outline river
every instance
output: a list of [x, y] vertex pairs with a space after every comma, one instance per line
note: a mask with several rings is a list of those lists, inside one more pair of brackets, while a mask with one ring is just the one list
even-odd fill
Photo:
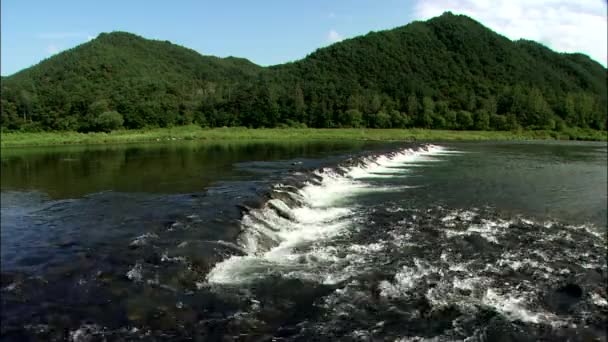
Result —
[[279, 341], [344, 340], [443, 341], [606, 340], [605, 327], [608, 322], [606, 247], [607, 217], [607, 143], [561, 142], [473, 142], [399, 143], [344, 142], [242, 143], [177, 142], [164, 144], [27, 148], [3, 151], [1, 171], [1, 340], [82, 341], [113, 340]]

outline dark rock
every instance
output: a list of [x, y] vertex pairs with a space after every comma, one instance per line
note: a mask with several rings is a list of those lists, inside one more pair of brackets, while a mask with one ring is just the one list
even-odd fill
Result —
[[566, 314], [570, 312], [573, 306], [574, 306], [582, 299], [584, 291], [578, 284], [572, 283], [568, 283], [561, 286], [548, 293], [545, 297], [545, 302], [548, 307], [553, 311], [559, 314]]
[[188, 244], [180, 244], [181, 247], [177, 247], [170, 250], [168, 257], [183, 257], [194, 267], [197, 272], [206, 273], [212, 269], [216, 263], [220, 262], [230, 256], [235, 255], [244, 255], [244, 253], [239, 247], [224, 243], [212, 241], [188, 241]]
[[577, 298], [578, 299], [582, 297], [583, 291], [581, 287], [579, 285], [575, 284], [565, 284], [567, 285], [561, 287], [556, 291], [558, 292], [573, 298]]
[[506, 342], [535, 341], [536, 339], [526, 333], [519, 326], [514, 323], [509, 322], [499, 317], [495, 317], [486, 325], [480, 337], [480, 341]]

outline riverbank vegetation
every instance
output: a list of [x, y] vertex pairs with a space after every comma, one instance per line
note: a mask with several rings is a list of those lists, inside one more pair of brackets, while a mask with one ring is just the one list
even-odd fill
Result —
[[571, 140], [606, 140], [607, 136], [605, 131], [574, 129], [560, 132], [552, 131], [463, 131], [416, 129], [346, 129], [280, 128], [269, 129], [225, 128], [205, 129], [195, 125], [170, 128], [142, 129], [138, 130], [121, 130], [110, 132], [83, 133], [75, 132], [45, 132], [31, 133], [15, 132], [2, 134], [1, 145], [3, 149], [13, 147], [76, 144], [95, 144], [149, 142], [163, 142], [181, 140], [207, 140], [211, 141], [226, 140], [240, 141], [245, 140], [263, 140], [282, 141], [305, 140], [361, 140], [384, 141], [421, 141], [464, 140], [527, 140], [548, 139]]

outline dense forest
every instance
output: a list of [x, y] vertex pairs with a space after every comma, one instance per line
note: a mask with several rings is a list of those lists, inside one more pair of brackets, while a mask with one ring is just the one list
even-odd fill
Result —
[[164, 41], [148, 40], [129, 33], [117, 32], [100, 34], [96, 39], [42, 61], [37, 65], [1, 79], [1, 129], [30, 131], [49, 130], [106, 131], [122, 128], [163, 127], [196, 123], [204, 127], [240, 126], [251, 127], [352, 127], [401, 128], [416, 127], [467, 130], [510, 130], [519, 128], [561, 130], [570, 127], [607, 129], [607, 69], [585, 55], [557, 53], [538, 43], [524, 40], [512, 41], [494, 32], [468, 17], [447, 12], [440, 17], [347, 40], [317, 50], [300, 61], [269, 67], [261, 67], [245, 59], [203, 56], [192, 50]]

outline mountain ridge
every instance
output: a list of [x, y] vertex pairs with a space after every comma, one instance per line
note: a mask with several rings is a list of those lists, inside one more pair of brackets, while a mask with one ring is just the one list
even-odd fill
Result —
[[446, 11], [442, 15], [431, 18], [427, 21], [421, 20], [415, 20], [407, 24], [386, 29], [369, 31], [368, 33], [353, 37], [346, 38], [342, 40], [323, 47], [318, 48], [304, 57], [299, 59], [282, 63], [263, 66], [252, 61], [244, 57], [234, 56], [233, 55], [222, 57], [212, 55], [208, 55], [182, 45], [171, 42], [168, 40], [153, 38], [146, 38], [141, 35], [127, 31], [117, 30], [99, 33], [98, 36], [89, 41], [59, 52], [58, 53], [46, 58], [35, 64], [17, 71], [13, 74], [0, 76], [3, 78], [9, 78], [28, 69], [35, 67], [44, 61], [74, 49], [103, 37], [112, 36], [127, 36], [148, 41], [157, 42], [162, 42], [167, 43], [190, 50], [203, 57], [213, 57], [221, 59], [236, 59], [243, 60], [251, 64], [264, 68], [270, 68], [297, 62], [308, 57], [316, 51], [354, 39], [364, 37], [370, 34], [401, 29], [416, 23], [423, 23], [443, 17], [451, 15], [465, 18], [481, 26], [486, 29], [490, 30], [500, 36], [515, 43], [522, 42], [532, 42], [561, 55], [567, 56], [569, 55], [582, 57], [606, 69], [603, 65], [586, 54], [581, 52], [561, 52], [552, 50], [551, 48], [539, 42], [524, 38], [511, 40], [505, 36], [486, 27], [479, 22], [465, 15], [459, 14], [454, 14], [450, 11]]
[[[177, 125], [195, 123], [205, 126], [232, 126], [273, 127], [279, 125], [326, 127], [416, 127], [462, 129], [513, 129], [518, 127], [556, 129], [568, 126], [606, 129], [606, 68], [584, 54], [558, 53], [539, 43], [525, 40], [512, 41], [466, 16], [446, 12], [441, 16], [344, 40], [314, 51], [298, 61], [264, 67], [243, 58], [209, 56], [163, 40], [149, 40], [131, 33], [119, 31], [101, 34], [91, 41], [65, 51], [8, 77], [2, 77], [2, 127], [6, 129], [91, 130]], [[108, 128], [99, 117], [108, 111], [120, 115], [120, 124]]]

